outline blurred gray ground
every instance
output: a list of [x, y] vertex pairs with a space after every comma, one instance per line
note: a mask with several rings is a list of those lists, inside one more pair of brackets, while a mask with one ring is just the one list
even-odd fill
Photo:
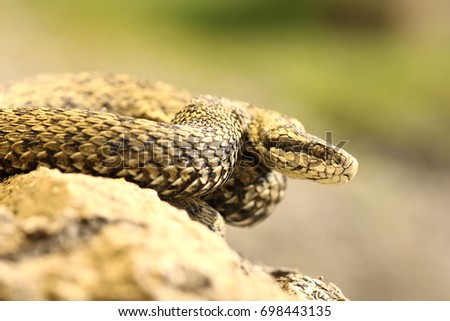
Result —
[[447, 252], [450, 241], [449, 193], [450, 189], [450, 175], [434, 172], [428, 169], [421, 171], [414, 167], [374, 154], [372, 159], [362, 159], [359, 173], [353, 182], [346, 186], [331, 187], [318, 185], [307, 182], [291, 181], [285, 200], [267, 221], [256, 227], [248, 230], [228, 229], [228, 239], [232, 246], [251, 258], [275, 266], [299, 267], [305, 274], [316, 276], [321, 275], [339, 285], [349, 298], [355, 300], [437, 300], [450, 299], [450, 257]]
[[324, 138], [326, 131], [333, 131], [335, 140], [350, 140], [345, 148], [359, 159], [360, 172], [350, 184], [337, 187], [323, 186], [304, 181], [291, 181], [285, 200], [267, 221], [251, 229], [229, 228], [228, 239], [231, 244], [249, 258], [276, 266], [297, 267], [309, 275], [322, 275], [339, 286], [350, 299], [372, 300], [450, 300], [450, 221], [449, 217], [450, 161], [448, 121], [450, 117], [450, 11], [446, 0], [340, 1], [196, 1], [154, 1], [22, 0], [12, 1], [0, 0], [0, 82], [42, 72], [73, 71], [91, 71], [122, 72], [169, 82], [198, 94], [206, 93], [244, 100], [298, 117], [311, 133]]

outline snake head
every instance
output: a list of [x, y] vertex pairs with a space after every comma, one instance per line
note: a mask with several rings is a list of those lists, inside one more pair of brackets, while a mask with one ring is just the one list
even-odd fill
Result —
[[308, 134], [301, 123], [295, 120], [283, 116], [277, 118], [271, 123], [276, 126], [264, 130], [260, 130], [260, 142], [257, 148], [265, 165], [289, 177], [296, 179], [304, 179], [313, 180], [319, 183], [326, 184], [341, 184], [350, 181], [357, 174], [358, 162], [354, 157], [338, 146], [335, 146], [315, 136]]

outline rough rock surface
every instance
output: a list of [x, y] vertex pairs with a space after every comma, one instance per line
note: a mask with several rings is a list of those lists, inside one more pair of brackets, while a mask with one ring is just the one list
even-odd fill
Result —
[[252, 264], [244, 260], [228, 246], [225, 240], [198, 223], [190, 220], [186, 212], [179, 210], [160, 200], [154, 191], [140, 188], [126, 181], [87, 176], [80, 174], [62, 174], [58, 171], [42, 168], [28, 174], [15, 176], [2, 183], [0, 190], [0, 300], [218, 300], [277, 300], [308, 299], [345, 300], [344, 296], [334, 285], [310, 278], [299, 283], [301, 274], [279, 270], [268, 271], [264, 267]]

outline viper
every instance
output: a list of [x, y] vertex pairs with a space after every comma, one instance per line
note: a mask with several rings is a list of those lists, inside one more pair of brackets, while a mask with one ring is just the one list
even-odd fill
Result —
[[339, 184], [349, 182], [355, 175], [359, 166], [357, 160], [343, 149], [308, 133], [298, 120], [245, 102], [207, 95], [192, 97], [190, 93], [162, 82], [148, 80], [126, 75], [85, 72], [81, 73], [44, 74], [0, 85], [0, 178], [31, 171], [41, 166], [58, 169], [63, 172], [76, 172], [91, 175], [125, 179], [142, 187], [156, 190], [160, 197], [178, 207], [186, 209], [192, 218], [201, 222], [220, 234], [222, 230], [221, 217], [228, 223], [240, 226], [251, 225], [267, 217], [285, 194], [286, 178], [305, 179], [324, 184]]

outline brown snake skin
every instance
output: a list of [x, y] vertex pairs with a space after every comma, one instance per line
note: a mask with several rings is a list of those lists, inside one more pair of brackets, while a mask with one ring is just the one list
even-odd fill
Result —
[[228, 223], [245, 227], [266, 218], [283, 197], [286, 186], [286, 176], [311, 180], [326, 184], [344, 183], [352, 179], [357, 172], [358, 164], [355, 158], [343, 150], [307, 133], [301, 123], [292, 118], [239, 101], [209, 96], [192, 97], [187, 91], [176, 89], [170, 85], [119, 74], [85, 73], [67, 73], [63, 74], [44, 74], [0, 86], [0, 178], [33, 170], [40, 166], [56, 168], [64, 172], [76, 172], [99, 176], [123, 178], [140, 186], [156, 190], [161, 198], [187, 210], [193, 218], [202, 222], [220, 233], [220, 213]]

